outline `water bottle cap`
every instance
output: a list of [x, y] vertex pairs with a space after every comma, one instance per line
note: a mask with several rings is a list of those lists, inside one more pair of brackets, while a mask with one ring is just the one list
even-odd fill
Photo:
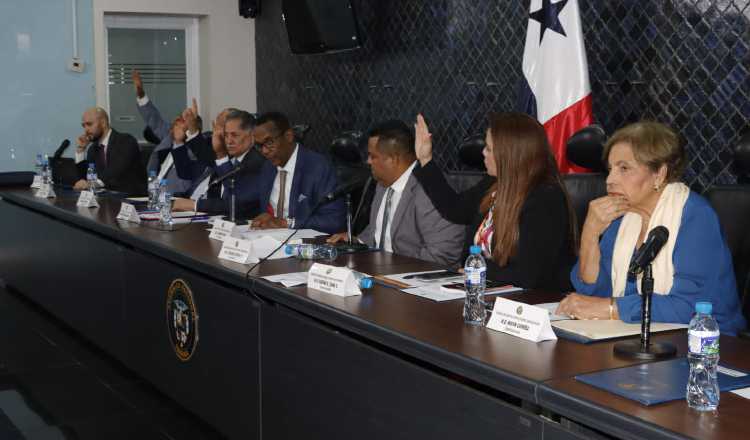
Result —
[[480, 254], [481, 252], [481, 247], [477, 245], [472, 245], [470, 248], [470, 254], [475, 255]]
[[160, 185], [167, 185], [167, 180], [168, 179], [164, 178], [162, 180], [161, 178]]
[[712, 312], [712, 303], [710, 302], [700, 301], [702, 302], [697, 302], [695, 305], [695, 309], [696, 313], [705, 314], [711, 314]]
[[294, 252], [294, 245], [288, 244], [285, 247], [285, 254], [288, 255], [292, 255]]
[[364, 278], [363, 277], [360, 281], [360, 288], [367, 289], [371, 288], [373, 285], [373, 279], [368, 277]]

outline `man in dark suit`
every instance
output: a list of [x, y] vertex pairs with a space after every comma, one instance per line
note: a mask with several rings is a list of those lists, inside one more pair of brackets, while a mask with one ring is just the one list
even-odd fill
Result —
[[141, 195], [146, 194], [146, 173], [140, 157], [140, 152], [136, 139], [129, 134], [117, 132], [110, 127], [108, 115], [105, 110], [97, 107], [85, 111], [82, 117], [82, 125], [85, 133], [78, 137], [78, 147], [76, 153], [76, 163], [79, 169], [80, 180], [75, 183], [74, 189], [79, 190], [87, 189], [89, 185], [85, 178], [89, 162], [95, 164], [98, 178], [106, 189], [126, 193], [132, 195]]
[[[193, 186], [190, 190], [191, 199], [176, 199], [172, 208], [179, 211], [193, 210], [215, 214], [226, 214], [230, 212], [231, 202], [230, 180], [223, 181], [223, 189], [211, 191], [209, 183], [238, 168], [243, 169], [235, 178], [235, 191], [237, 202], [237, 212], [239, 219], [247, 219], [257, 216], [261, 210], [256, 192], [253, 188], [257, 185], [257, 174], [265, 160], [254, 147], [253, 129], [256, 121], [247, 111], [233, 110], [217, 118], [210, 143], [216, 158], [210, 163], [204, 164], [204, 172], [193, 180]], [[187, 144], [173, 148], [172, 153], [179, 173], [196, 176], [196, 161], [192, 161], [187, 157], [188, 149]], [[175, 144], [184, 139], [184, 133], [178, 128], [175, 132]], [[202, 139], [201, 144], [206, 142]]]
[[272, 111], [259, 117], [254, 133], [256, 142], [267, 161], [261, 167], [257, 189], [260, 206], [267, 210], [252, 221], [253, 227], [264, 229], [275, 228], [308, 228], [330, 233], [342, 230], [345, 223], [345, 210], [343, 201], [337, 200], [323, 204], [313, 213], [317, 203], [336, 188], [337, 182], [335, 170], [330, 161], [320, 154], [306, 148], [295, 141], [294, 134], [286, 115]]
[[[381, 123], [370, 132], [368, 142], [368, 161], [374, 178], [378, 183], [370, 212], [370, 222], [358, 238], [363, 243], [386, 251], [447, 265], [454, 263], [461, 255], [465, 231], [464, 227], [445, 220], [437, 210], [412, 172], [418, 166], [414, 149], [414, 137], [408, 126], [402, 121], [394, 120]], [[332, 236], [328, 241], [334, 243], [347, 239], [346, 233], [339, 233]]]

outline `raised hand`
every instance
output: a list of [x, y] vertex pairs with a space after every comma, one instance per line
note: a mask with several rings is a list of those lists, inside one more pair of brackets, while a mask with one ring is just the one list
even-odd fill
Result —
[[198, 116], [198, 108], [197, 101], [193, 97], [191, 106], [185, 109], [182, 114], [182, 117], [186, 123], [187, 129], [190, 133], [197, 133], [200, 129], [197, 118]]
[[432, 141], [430, 132], [422, 114], [417, 114], [417, 121], [415, 125], [415, 151], [417, 158], [422, 166], [425, 166], [432, 158]]
[[186, 133], [187, 129], [186, 123], [182, 117], [177, 117], [173, 122], [171, 127], [173, 142], [179, 145], [185, 143], [187, 137]]
[[143, 88], [143, 85], [141, 76], [139, 71], [134, 69], [132, 72], [132, 79], [136, 92], [136, 94], [138, 98], [142, 98], [145, 96], [145, 92]]
[[224, 125], [217, 123], [215, 120], [212, 125], [212, 147], [217, 159], [222, 159], [228, 155], [225, 144], [224, 137]]

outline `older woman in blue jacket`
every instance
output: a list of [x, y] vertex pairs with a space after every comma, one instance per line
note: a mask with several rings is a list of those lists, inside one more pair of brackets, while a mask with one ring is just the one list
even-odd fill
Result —
[[630, 323], [640, 321], [641, 313], [640, 278], [627, 275], [632, 257], [653, 228], [664, 225], [669, 231], [669, 239], [653, 262], [654, 290], [651, 319], [656, 322], [689, 323], [697, 301], [710, 301], [722, 332], [735, 333], [746, 325], [740, 309], [731, 257], [716, 214], [704, 198], [688, 189], [680, 180], [686, 163], [684, 149], [678, 137], [670, 128], [656, 122], [639, 122], [618, 130], [607, 143], [604, 156], [608, 163], [607, 196], [591, 201], [581, 236], [579, 260], [571, 272], [571, 280], [577, 292], [568, 295], [561, 303], [557, 311], [582, 319], [619, 319]]

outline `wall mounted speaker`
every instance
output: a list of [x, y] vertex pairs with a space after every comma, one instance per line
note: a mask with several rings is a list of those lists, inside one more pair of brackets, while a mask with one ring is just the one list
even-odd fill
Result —
[[261, 0], [239, 0], [239, 15], [245, 18], [256, 18], [260, 14], [261, 6]]

